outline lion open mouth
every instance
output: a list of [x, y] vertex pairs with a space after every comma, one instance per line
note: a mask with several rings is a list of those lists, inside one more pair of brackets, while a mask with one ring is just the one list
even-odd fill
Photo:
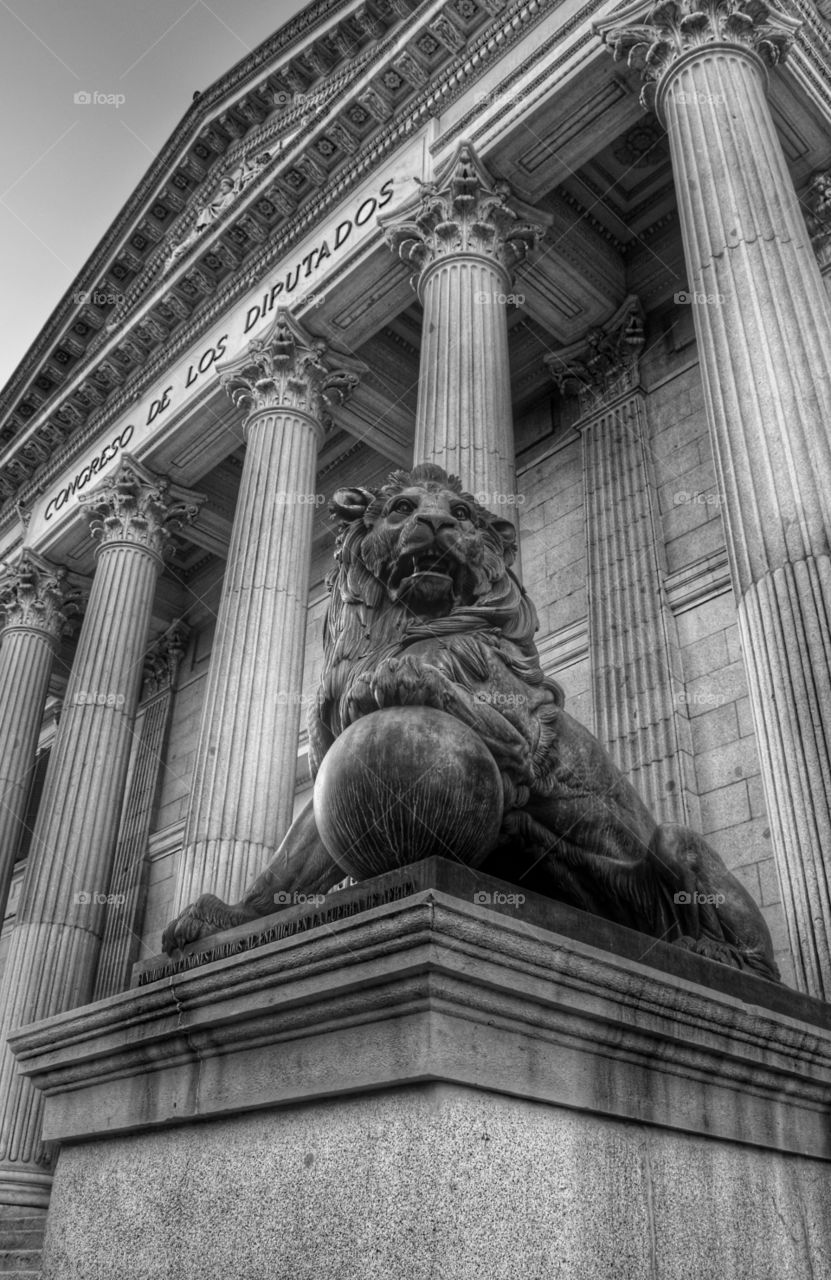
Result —
[[460, 566], [450, 556], [448, 552], [433, 547], [402, 554], [391, 571], [387, 585], [394, 598], [416, 608], [433, 610], [451, 607], [459, 593], [458, 575]]

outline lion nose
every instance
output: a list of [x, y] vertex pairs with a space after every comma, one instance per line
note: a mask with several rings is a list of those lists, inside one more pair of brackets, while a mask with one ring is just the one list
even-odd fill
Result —
[[455, 526], [456, 522], [454, 518], [447, 514], [437, 511], [435, 512], [419, 512], [417, 515], [417, 521], [428, 525], [432, 530], [434, 534], [439, 532], [442, 528]]

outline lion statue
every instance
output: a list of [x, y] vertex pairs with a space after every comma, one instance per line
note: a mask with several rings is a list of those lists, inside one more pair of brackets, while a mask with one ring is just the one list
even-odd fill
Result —
[[[389, 706], [422, 705], [444, 710], [475, 730], [494, 757], [504, 786], [504, 814], [498, 843], [479, 870], [727, 964], [778, 980], [768, 928], [752, 898], [701, 836], [679, 825], [660, 825], [593, 735], [565, 712], [560, 686], [543, 675], [533, 637], [538, 625], [535, 608], [511, 568], [517, 548], [515, 527], [488, 511], [438, 466], [423, 463], [409, 473], [397, 471], [375, 493], [360, 489], [338, 490], [329, 509], [340, 524], [324, 635], [325, 667], [308, 727], [313, 774], [337, 736], [358, 718]], [[274, 913], [275, 893], [325, 893], [344, 877], [319, 838], [311, 800], [289, 829], [270, 866], [253, 883], [240, 903], [230, 906], [206, 894], [166, 927], [162, 945], [170, 953], [209, 933]]]

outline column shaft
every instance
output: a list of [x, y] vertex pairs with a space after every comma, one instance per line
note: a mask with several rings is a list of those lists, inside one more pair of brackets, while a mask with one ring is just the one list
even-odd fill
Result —
[[0, 640], [0, 706], [2, 710], [2, 724], [0, 728], [0, 907], [5, 908], [15, 853], [18, 844], [36, 752], [38, 738], [54, 655], [54, 642], [48, 635], [25, 628], [9, 628]]
[[291, 820], [295, 792], [316, 464], [320, 425], [305, 413], [273, 411], [259, 413], [248, 423], [248, 443], [208, 676], [185, 841], [175, 903], [177, 911], [207, 890], [233, 902], [272, 857]]
[[77, 589], [71, 589], [68, 571], [53, 566], [25, 547], [16, 565], [0, 583], [0, 610], [5, 614], [5, 625], [0, 631], [0, 849], [0, 912], [4, 911], [36, 759], [36, 750], [54, 657], [61, 636], [67, 628], [67, 613], [76, 610]]
[[831, 888], [828, 859], [831, 842], [831, 568], [828, 536], [831, 512], [831, 329], [826, 295], [765, 96], [763, 67], [751, 53], [723, 48], [678, 64], [664, 98], [692, 291], [703, 298], [694, 311], [710, 422], [769, 816], [798, 983], [805, 991], [831, 999]]
[[174, 902], [177, 913], [205, 892], [235, 901], [273, 856], [291, 821], [294, 799], [318, 448], [332, 407], [349, 396], [366, 367], [299, 327], [287, 310], [280, 307], [267, 334], [251, 342], [236, 359], [218, 368], [223, 384], [235, 402], [251, 409], [245, 423], [247, 446], [205, 695], [190, 804]]
[[19, 1075], [5, 1039], [10, 1030], [90, 1001], [107, 910], [114, 849], [133, 735], [133, 725], [153, 597], [167, 541], [164, 525], [180, 511], [195, 515], [196, 507], [170, 507], [171, 491], [184, 495], [125, 457], [120, 469], [86, 498], [96, 516], [92, 529], [101, 539], [96, 570], [31, 845], [16, 921], [0, 986], [0, 1204], [45, 1205], [48, 1201], [51, 1159], [40, 1140], [41, 1099]]
[[458, 475], [487, 506], [494, 506], [516, 490], [514, 437], [509, 368], [506, 294], [511, 287], [507, 273], [497, 263], [471, 254], [438, 260], [425, 274], [420, 290], [424, 307], [419, 389], [413, 458], [437, 463], [449, 473]]

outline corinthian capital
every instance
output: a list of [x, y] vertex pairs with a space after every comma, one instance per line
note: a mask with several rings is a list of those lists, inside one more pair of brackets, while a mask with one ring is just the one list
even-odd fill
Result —
[[463, 142], [430, 182], [418, 181], [419, 193], [409, 204], [378, 219], [388, 242], [404, 262], [416, 267], [411, 281], [416, 288], [423, 271], [435, 261], [461, 254], [474, 254], [491, 259], [510, 275], [542, 237], [550, 219], [548, 215], [512, 198], [508, 182], [493, 179], [477, 156], [471, 144]]
[[195, 518], [205, 497], [182, 487], [148, 470], [129, 455], [124, 454], [118, 468], [87, 494], [81, 495], [78, 501], [87, 508], [92, 535], [98, 542], [100, 551], [115, 543], [131, 543], [164, 558], [173, 551], [172, 533]]
[[639, 376], [639, 358], [645, 342], [644, 313], [639, 299], [631, 294], [605, 325], [591, 327], [583, 339], [543, 359], [562, 395], [578, 395], [582, 415], [592, 411], [599, 411], [614, 398], [637, 387]]
[[238, 357], [217, 367], [221, 382], [235, 404], [249, 409], [248, 422], [257, 412], [282, 408], [304, 412], [323, 423], [328, 423], [332, 410], [345, 401], [359, 383], [360, 376], [368, 370], [361, 362], [333, 349], [327, 342], [308, 333], [285, 308], [279, 308], [273, 324], [261, 338], [253, 339]]
[[78, 602], [82, 596], [81, 579], [63, 567], [52, 565], [30, 549], [24, 547], [17, 561], [0, 580], [0, 619], [4, 629], [23, 628], [42, 632], [55, 643], [71, 629], [71, 615], [80, 611]]
[[595, 31], [610, 48], [616, 60], [627, 57], [628, 65], [639, 70], [645, 79], [640, 102], [648, 109], [653, 109], [658, 84], [683, 54], [712, 44], [732, 45], [754, 51], [769, 68], [783, 62], [801, 24], [799, 20], [781, 12], [763, 0], [658, 0], [638, 0], [593, 26]]

